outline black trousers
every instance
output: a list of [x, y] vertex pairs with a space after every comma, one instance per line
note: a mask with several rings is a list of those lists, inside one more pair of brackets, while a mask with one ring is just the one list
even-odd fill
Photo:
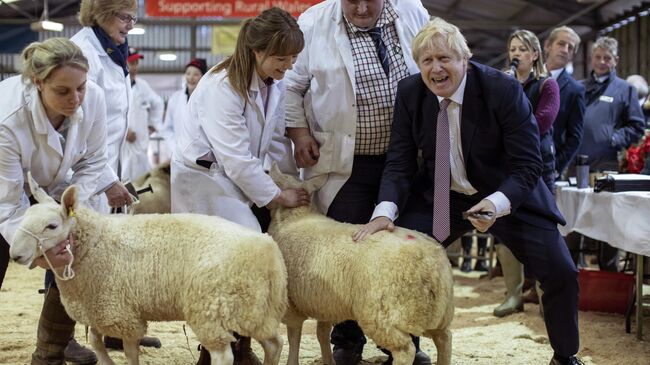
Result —
[[[489, 231], [510, 249], [518, 260], [529, 269], [534, 278], [538, 280], [544, 293], [542, 298], [545, 323], [551, 346], [558, 357], [574, 356], [578, 351], [579, 345], [578, 312], [578, 271], [570, 255], [564, 240], [555, 226], [551, 225], [547, 228], [537, 226], [508, 215], [498, 219]], [[411, 200], [396, 222], [397, 225], [432, 235], [432, 207], [414, 199]], [[462, 211], [466, 211], [478, 202], [470, 197], [452, 191], [450, 203], [451, 234], [449, 238], [442, 243], [446, 247], [463, 234], [475, 228], [468, 221], [462, 219]]]
[[9, 256], [9, 246], [8, 244], [2, 235], [0, 235], [0, 288], [2, 288], [2, 284], [7, 270], [10, 257]]

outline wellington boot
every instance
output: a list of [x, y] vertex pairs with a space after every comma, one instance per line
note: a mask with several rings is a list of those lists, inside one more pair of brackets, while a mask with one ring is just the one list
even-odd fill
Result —
[[262, 363], [254, 353], [251, 348], [251, 341], [250, 337], [242, 337], [233, 345], [234, 359], [233, 365], [262, 365]]
[[73, 337], [74, 333], [75, 322], [67, 314], [61, 302], [59, 290], [54, 287], [50, 287], [47, 291], [38, 324], [36, 349], [32, 355], [31, 365], [65, 365], [65, 359], [64, 350]]
[[523, 311], [523, 306], [522, 289], [524, 281], [523, 266], [515, 257], [512, 253], [504, 244], [501, 244], [496, 246], [497, 255], [501, 263], [507, 290], [507, 296], [505, 301], [499, 306], [494, 309], [493, 314], [497, 317], [503, 317], [514, 313]]

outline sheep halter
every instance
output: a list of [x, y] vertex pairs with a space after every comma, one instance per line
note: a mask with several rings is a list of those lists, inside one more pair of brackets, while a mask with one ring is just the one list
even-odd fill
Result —
[[[43, 242], [45, 239], [34, 234], [28, 230], [20, 227], [18, 229], [36, 239], [38, 247], [49, 266], [51, 271], [53, 272], [57, 279], [64, 281], [71, 280], [75, 275], [72, 265], [74, 261], [74, 256], [71, 249], [70, 243], [67, 244], [65, 249], [67, 250], [71, 257], [70, 263], [64, 266], [63, 272], [61, 277], [55, 270], [47, 256], [43, 247]], [[73, 241], [72, 233], [70, 233], [68, 238], [71, 243], [75, 243]]]

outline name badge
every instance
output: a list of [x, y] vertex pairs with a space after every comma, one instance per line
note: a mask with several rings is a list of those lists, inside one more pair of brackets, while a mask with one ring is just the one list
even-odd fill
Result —
[[604, 95], [600, 96], [599, 100], [604, 102], [611, 103], [613, 102], [613, 97]]

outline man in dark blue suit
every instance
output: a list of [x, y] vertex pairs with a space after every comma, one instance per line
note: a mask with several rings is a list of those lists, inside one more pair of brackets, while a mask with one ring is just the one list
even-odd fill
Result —
[[552, 30], [544, 45], [546, 56], [546, 67], [552, 77], [556, 79], [560, 89], [560, 109], [553, 125], [553, 132], [556, 154], [556, 170], [559, 176], [573, 159], [582, 140], [584, 115], [586, 106], [585, 99], [585, 89], [583, 85], [572, 78], [566, 68], [578, 50], [580, 39], [577, 33], [572, 29], [566, 26], [561, 26]]
[[[358, 241], [377, 231], [394, 229], [393, 220], [398, 225], [427, 233], [446, 246], [466, 232], [475, 228], [483, 232], [488, 231], [500, 239], [540, 282], [543, 290], [544, 315], [550, 342], [555, 354], [550, 364], [583, 364], [575, 356], [579, 348], [577, 270], [557, 229], [557, 225], [566, 223], [555, 205], [553, 196], [540, 178], [542, 167], [538, 131], [531, 107], [518, 81], [492, 68], [468, 61], [472, 54], [457, 27], [437, 18], [424, 27], [413, 41], [413, 54], [421, 73], [402, 80], [398, 87], [390, 141], [378, 199], [380, 203], [375, 209], [372, 220], [353, 236]], [[463, 218], [463, 212], [470, 214], [468, 219]]]

